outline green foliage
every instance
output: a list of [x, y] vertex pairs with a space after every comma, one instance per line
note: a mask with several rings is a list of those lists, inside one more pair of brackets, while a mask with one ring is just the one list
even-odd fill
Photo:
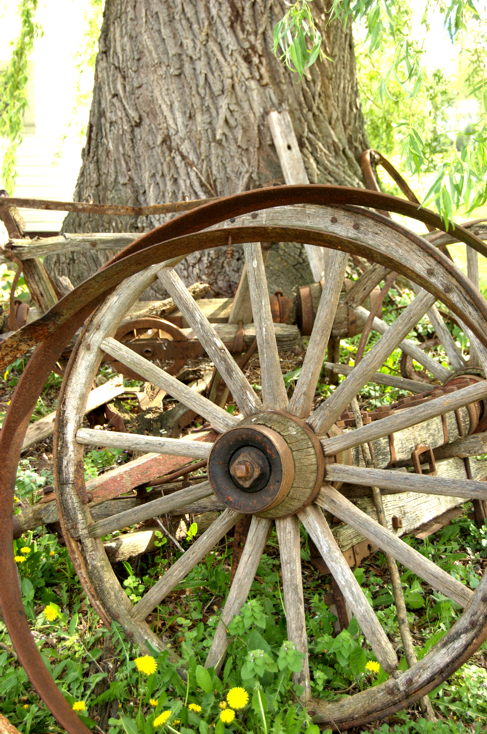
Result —
[[279, 47], [281, 51], [280, 58], [291, 71], [298, 73], [301, 79], [307, 69], [319, 58], [326, 58], [321, 49], [322, 37], [315, 24], [308, 0], [297, 0], [286, 14], [283, 19], [274, 26], [274, 52], [277, 57]]
[[18, 11], [21, 21], [21, 29], [18, 39], [12, 44], [13, 48], [11, 58], [6, 69], [0, 78], [0, 138], [7, 140], [7, 145], [3, 155], [3, 161], [1, 174], [4, 186], [11, 195], [15, 187], [16, 173], [16, 156], [18, 147], [22, 140], [23, 116], [28, 106], [27, 89], [29, 78], [29, 59], [33, 49], [35, 40], [42, 34], [41, 26], [36, 22], [35, 17], [38, 5], [38, 0], [19, 0]]

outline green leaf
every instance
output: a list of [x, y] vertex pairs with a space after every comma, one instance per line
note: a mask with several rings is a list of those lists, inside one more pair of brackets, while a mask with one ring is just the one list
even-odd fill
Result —
[[366, 658], [365, 654], [362, 648], [357, 644], [352, 650], [350, 654], [350, 667], [354, 675], [357, 676], [360, 674], [365, 672]]
[[200, 665], [196, 665], [196, 678], [198, 686], [202, 689], [204, 693], [210, 693], [213, 691], [213, 687], [212, 678], [208, 670]]

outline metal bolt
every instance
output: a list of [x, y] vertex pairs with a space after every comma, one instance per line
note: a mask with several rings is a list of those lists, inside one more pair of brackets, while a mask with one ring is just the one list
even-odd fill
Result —
[[447, 284], [444, 288], [444, 292], [446, 293], [450, 293], [451, 291], [451, 287], [448, 285]]
[[247, 489], [253, 485], [260, 476], [262, 472], [262, 468], [256, 456], [252, 455], [254, 453], [251, 448], [250, 450], [240, 451], [230, 465], [229, 470], [231, 475], [242, 488]]
[[258, 213], [256, 212], [252, 212], [250, 217], [254, 219], [258, 217]]
[[235, 217], [231, 217], [233, 218], [230, 218], [230, 222], [233, 223], [235, 222]]
[[426, 271], [428, 276], [433, 276], [434, 274], [434, 269], [432, 268], [427, 268], [427, 270]]
[[392, 525], [394, 529], [398, 529], [403, 527], [403, 524], [402, 517], [398, 516], [393, 516], [392, 519]]
[[337, 222], [337, 218], [336, 217], [332, 217], [331, 219], [331, 223], [335, 223]]
[[360, 227], [361, 226], [357, 223], [354, 223], [353, 226], [354, 229], [358, 230]]

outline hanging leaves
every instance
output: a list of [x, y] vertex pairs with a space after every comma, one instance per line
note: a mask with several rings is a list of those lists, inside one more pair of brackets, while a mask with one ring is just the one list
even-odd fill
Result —
[[27, 87], [30, 75], [29, 62], [36, 38], [42, 35], [42, 27], [34, 20], [38, 5], [38, 0], [20, 0], [18, 10], [21, 21], [21, 28], [19, 36], [16, 41], [11, 44], [13, 48], [11, 57], [7, 67], [0, 77], [0, 137], [8, 141], [4, 151], [1, 175], [3, 186], [11, 195], [15, 187], [17, 150], [22, 140], [23, 118], [28, 105]]
[[309, 4], [306, 0], [297, 0], [283, 18], [274, 26], [274, 54], [278, 56], [278, 49], [281, 49], [280, 59], [284, 61], [290, 70], [299, 74], [300, 79], [307, 69], [319, 58], [326, 58], [321, 48], [322, 36], [315, 24]]

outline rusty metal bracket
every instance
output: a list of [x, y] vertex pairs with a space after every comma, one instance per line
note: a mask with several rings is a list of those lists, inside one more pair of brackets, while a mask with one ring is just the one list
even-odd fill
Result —
[[418, 444], [412, 452], [411, 457], [415, 473], [422, 474], [422, 470], [419, 457], [426, 453], [429, 466], [429, 476], [436, 476], [437, 472], [435, 458], [431, 446], [428, 444]]

